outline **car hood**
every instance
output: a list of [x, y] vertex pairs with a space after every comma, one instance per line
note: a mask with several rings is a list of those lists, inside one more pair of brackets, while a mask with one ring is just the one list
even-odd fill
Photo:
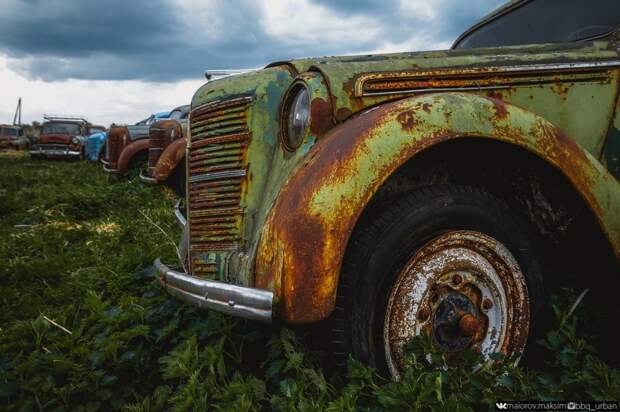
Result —
[[313, 58], [273, 63], [267, 67], [287, 66], [296, 72], [317, 71], [323, 74], [333, 96], [333, 105], [334, 115], [337, 120], [343, 120], [352, 114], [388, 99], [393, 99], [404, 96], [404, 94], [388, 94], [378, 97], [370, 97], [362, 96], [361, 89], [364, 79], [370, 75], [383, 77], [394, 84], [407, 79], [407, 74], [425, 72], [457, 75], [461, 70], [475, 70], [493, 72], [494, 68], [505, 66], [515, 66], [566, 63], [584, 63], [610, 59], [617, 59], [618, 55], [614, 45], [608, 41], [593, 41], [589, 42], [562, 44], [551, 44], [472, 49], [464, 49], [336, 57]]

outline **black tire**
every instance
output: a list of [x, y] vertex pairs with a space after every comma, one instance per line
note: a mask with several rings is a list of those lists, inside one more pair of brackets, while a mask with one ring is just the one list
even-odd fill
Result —
[[540, 316], [544, 300], [541, 264], [536, 252], [536, 241], [526, 221], [512, 211], [500, 200], [480, 190], [463, 186], [443, 185], [423, 188], [399, 198], [373, 217], [361, 222], [353, 233], [343, 262], [335, 310], [331, 318], [331, 337], [334, 360], [341, 370], [346, 370], [348, 355], [377, 368], [382, 374], [387, 374], [386, 358], [383, 343], [383, 326], [389, 293], [398, 275], [409, 260], [423, 245], [440, 235], [450, 231], [467, 230], [480, 232], [496, 239], [505, 245], [517, 261], [525, 278], [529, 296], [530, 314], [530, 332], [526, 348], [530, 347], [540, 333]]
[[166, 180], [166, 185], [173, 189], [179, 198], [184, 198], [186, 194], [186, 171], [185, 160], [179, 163]]

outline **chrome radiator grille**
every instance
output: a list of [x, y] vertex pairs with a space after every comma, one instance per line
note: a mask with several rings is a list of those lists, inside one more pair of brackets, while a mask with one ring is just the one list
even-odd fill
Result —
[[240, 203], [247, 172], [246, 151], [250, 136], [247, 125], [247, 108], [251, 101], [250, 96], [234, 99], [206, 104], [193, 110], [190, 116], [191, 141], [188, 153], [188, 203], [190, 240], [191, 269], [195, 276], [214, 277], [217, 273], [217, 263], [206, 258], [206, 252], [237, 250], [241, 237], [240, 230], [244, 213]]

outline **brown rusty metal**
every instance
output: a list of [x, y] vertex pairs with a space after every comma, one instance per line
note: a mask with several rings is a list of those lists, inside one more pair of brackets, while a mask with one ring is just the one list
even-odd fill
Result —
[[[609, 206], [602, 207], [597, 201], [608, 198], [595, 190], [607, 190], [604, 184], [611, 177], [570, 138], [549, 122], [526, 110], [496, 99], [460, 93], [422, 95], [376, 107], [334, 128], [323, 137], [321, 144], [314, 147], [283, 188], [269, 215], [259, 243], [255, 266], [257, 287], [275, 290], [283, 320], [296, 323], [313, 322], [327, 317], [333, 309], [343, 252], [359, 215], [381, 185], [398, 167], [417, 154], [441, 142], [471, 137], [495, 139], [525, 148], [545, 160], [564, 174], [601, 222]], [[617, 234], [607, 233], [617, 252], [620, 244]]]
[[152, 171], [151, 176], [160, 182], [165, 181], [176, 167], [184, 161], [186, 151], [187, 139], [183, 137], [175, 140], [165, 148]]
[[472, 336], [479, 335], [482, 328], [482, 324], [476, 316], [469, 313], [467, 313], [460, 318], [458, 326], [462, 334], [466, 336]]
[[[445, 349], [454, 356], [468, 348], [480, 351], [485, 357], [498, 351], [508, 355], [521, 353], [527, 340], [529, 328], [529, 301], [525, 279], [516, 260], [500, 242], [484, 234], [471, 231], [454, 231], [439, 236], [422, 247], [409, 261], [399, 275], [391, 290], [384, 323], [384, 344], [389, 368], [394, 377], [398, 378], [398, 371], [403, 361], [403, 348], [407, 341], [422, 333], [430, 333], [439, 348], [444, 350], [443, 343], [437, 340], [435, 328], [444, 326], [439, 319], [442, 304], [456, 305], [448, 299], [456, 298], [461, 302], [466, 302], [466, 306], [452, 306], [453, 326], [461, 334], [449, 337], [455, 346]], [[496, 301], [495, 309], [484, 314], [480, 314], [480, 304], [487, 299]], [[432, 322], [424, 323], [420, 318], [420, 313], [431, 314]], [[457, 274], [462, 280], [456, 286], [453, 280]], [[440, 296], [434, 303], [431, 296], [437, 292]]]
[[434, 91], [467, 90], [481, 90], [508, 89], [520, 86], [548, 84], [556, 83], [565, 89], [561, 82], [588, 81], [603, 81], [608, 80], [608, 75], [596, 68], [575, 66], [564, 69], [565, 73], [559, 73], [558, 68], [548, 64], [548, 68], [537, 66], [530, 69], [526, 66], [508, 66], [464, 68], [455, 68], [435, 70], [426, 70], [365, 73], [359, 76], [356, 81], [354, 87], [356, 97], [390, 94], [404, 94]]
[[127, 143], [129, 139], [129, 132], [126, 126], [112, 126], [108, 132], [108, 136], [106, 140], [106, 147], [105, 160], [109, 162], [111, 167], [115, 170], [121, 153]]
[[167, 119], [158, 121], [151, 125], [149, 129], [149, 157], [148, 161], [149, 171], [153, 170], [166, 147], [172, 143], [176, 139], [184, 137], [181, 125], [175, 119]]
[[149, 144], [148, 139], [141, 139], [133, 142], [129, 142], [128, 136], [125, 140], [125, 144], [120, 153], [116, 166], [118, 173], [122, 175], [126, 172], [135, 156], [140, 153], [147, 153]]
[[[244, 216], [244, 212], [241, 206], [241, 198], [246, 183], [247, 171], [246, 157], [249, 137], [247, 122], [247, 108], [252, 100], [249, 96], [220, 102], [216, 102], [194, 108], [190, 115], [190, 130], [191, 136], [187, 154], [188, 178], [188, 216], [190, 239], [190, 270], [196, 276], [214, 278], [217, 274], [217, 266], [210, 261], [207, 252], [220, 251], [233, 251], [238, 249], [241, 238], [240, 230]], [[180, 160], [181, 154], [179, 147], [169, 147], [171, 164]]]

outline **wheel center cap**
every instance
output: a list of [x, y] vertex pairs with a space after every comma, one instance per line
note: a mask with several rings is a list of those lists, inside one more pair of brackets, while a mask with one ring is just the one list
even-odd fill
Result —
[[442, 297], [435, 310], [432, 323], [432, 334], [436, 344], [443, 350], [447, 352], [458, 352], [463, 350], [470, 346], [477, 341], [482, 332], [482, 323], [480, 319], [480, 314], [469, 298], [461, 293], [451, 292]]

